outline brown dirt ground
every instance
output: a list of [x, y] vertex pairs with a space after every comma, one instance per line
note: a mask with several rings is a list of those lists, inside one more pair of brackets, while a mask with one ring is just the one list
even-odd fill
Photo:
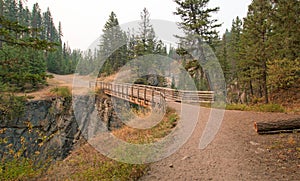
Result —
[[298, 115], [292, 115], [273, 113], [242, 112], [240, 111], [226, 111], [222, 125], [217, 135], [213, 141], [206, 149], [202, 150], [198, 149], [199, 140], [209, 114], [209, 108], [202, 112], [197, 126], [191, 138], [180, 150], [171, 156], [161, 161], [152, 164], [148, 175], [144, 176], [141, 180], [300, 180], [300, 133], [288, 134], [266, 135], [258, 135], [254, 130], [253, 125], [254, 121], [271, 121], [296, 117]]
[[53, 78], [48, 78], [47, 80], [48, 86], [43, 87], [43, 88], [38, 91], [36, 91], [28, 93], [19, 93], [16, 95], [20, 96], [24, 96], [31, 97], [31, 100], [38, 100], [45, 99], [51, 95], [50, 91], [52, 88], [59, 87], [70, 87], [68, 88], [72, 89], [73, 78], [74, 76], [73, 74], [69, 75], [62, 75], [50, 74], [53, 75]]
[[[66, 75], [60, 75], [49, 73], [47, 74], [53, 75], [53, 78], [48, 78], [47, 80], [48, 86], [46, 86], [41, 89], [40, 90], [28, 93], [19, 93], [16, 95], [31, 97], [31, 100], [39, 100], [49, 98], [47, 97], [51, 96], [51, 89], [57, 87], [68, 87], [71, 91], [73, 88], [73, 80], [75, 75], [74, 74]], [[80, 80], [78, 79], [81, 83], [83, 87], [87, 86], [84, 84], [88, 84], [89, 80], [91, 80], [92, 79], [88, 76], [80, 76]]]

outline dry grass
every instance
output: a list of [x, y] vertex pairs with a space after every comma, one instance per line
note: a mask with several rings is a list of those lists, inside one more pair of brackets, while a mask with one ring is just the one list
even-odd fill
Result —
[[88, 144], [86, 144], [80, 148], [72, 153], [67, 159], [58, 162], [50, 167], [48, 171], [44, 177], [38, 180], [115, 180], [135, 180], [143, 175], [147, 167], [146, 165], [134, 165], [123, 163], [118, 162], [110, 159], [104, 156], [97, 151], [91, 146]]
[[124, 128], [117, 130], [113, 131], [113, 134], [117, 137], [127, 142], [132, 143], [138, 143], [142, 144], [151, 143], [155, 142], [169, 134], [176, 125], [177, 125], [178, 117], [175, 110], [171, 108], [168, 107], [165, 115], [163, 119], [159, 124], [154, 127], [150, 129], [144, 130], [136, 129], [126, 126], [124, 126]]
[[109, 82], [113, 82], [115, 80], [116, 76], [116, 74], [115, 74], [108, 76], [104, 77], [100, 77], [96, 80], [98, 81]]
[[[149, 165], [144, 164], [138, 165], [117, 162], [102, 155], [90, 145], [86, 143], [83, 146], [71, 153], [69, 157], [62, 161], [57, 162], [51, 166], [43, 178], [38, 180], [136, 180], [145, 174], [148, 169]], [[138, 144], [153, 142], [165, 136], [172, 131], [172, 130], [176, 125], [178, 117], [174, 109], [168, 108], [164, 118], [160, 124], [148, 130], [139, 130], [126, 127], [114, 131], [113, 134], [123, 140], [133, 143], [140, 143]]]

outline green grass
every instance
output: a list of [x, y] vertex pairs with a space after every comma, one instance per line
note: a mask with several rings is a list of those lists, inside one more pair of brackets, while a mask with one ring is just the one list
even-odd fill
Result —
[[236, 104], [228, 104], [230, 105], [226, 105], [226, 109], [229, 110], [233, 110], [248, 111], [265, 112], [278, 112], [282, 113], [286, 111], [285, 110], [281, 105], [275, 104], [268, 104], [254, 105]]
[[281, 113], [285, 112], [285, 110], [281, 105], [275, 104], [263, 104], [265, 105], [260, 105], [259, 107], [259, 111], [264, 112], [281, 112]]
[[93, 167], [89, 167], [71, 176], [72, 180], [125, 180], [136, 180], [142, 176], [143, 175], [146, 168], [146, 165], [135, 165], [123, 163], [118, 162], [110, 160], [108, 160], [98, 165]]
[[228, 104], [227, 106], [226, 104], [226, 109], [229, 110], [236, 110], [245, 111], [249, 110], [248, 106], [243, 104]]
[[31, 178], [35, 178], [37, 177], [43, 172], [44, 168], [45, 167], [41, 167], [32, 160], [28, 158], [21, 157], [19, 158], [15, 158], [8, 161], [9, 160], [0, 162], [0, 176], [1, 180], [27, 180]]
[[49, 91], [52, 93], [56, 96], [67, 98], [65, 97], [71, 97], [71, 92], [69, 88], [67, 87], [57, 87], [53, 88]]
[[137, 164], [137, 165], [118, 162], [108, 158], [102, 155], [98, 152], [90, 145], [86, 144], [77, 150], [64, 161], [60, 161], [50, 167], [50, 168], [41, 180], [92, 180], [90, 181], [97, 180], [136, 180], [142, 176], [148, 169], [148, 165], [142, 165]]

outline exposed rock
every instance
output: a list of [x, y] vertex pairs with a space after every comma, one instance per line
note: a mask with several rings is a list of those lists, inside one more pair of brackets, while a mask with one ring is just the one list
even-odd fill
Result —
[[102, 94], [98, 94], [100, 95], [96, 96], [96, 100], [98, 115], [100, 117], [101, 121], [105, 123], [108, 129], [109, 130], [113, 130], [118, 129], [124, 125], [122, 121], [118, 116], [113, 105], [110, 97]]
[[81, 144], [83, 139], [88, 139], [96, 135], [98, 131], [105, 131], [120, 128], [123, 124], [118, 117], [112, 105], [110, 97], [103, 95], [97, 95], [96, 97], [92, 96], [87, 96], [75, 97], [75, 99], [79, 100], [73, 108], [71, 98], [57, 98], [50, 100], [40, 100], [27, 102], [25, 106], [25, 111], [23, 114], [12, 120], [6, 119], [0, 120], [0, 158], [7, 155], [10, 149], [14, 150], [16, 152], [22, 148], [24, 156], [37, 156], [38, 159], [44, 159], [48, 158], [57, 159], [62, 159], [66, 157], [75, 146], [78, 147], [77, 143]]
[[[68, 155], [74, 144], [80, 138], [79, 130], [74, 117], [71, 107], [71, 103], [70, 99], [58, 98], [53, 100], [40, 100], [27, 102], [25, 106], [25, 111], [23, 115], [18, 116], [18, 118], [11, 120], [8, 119], [0, 120], [0, 126], [3, 133], [0, 136], [5, 142], [1, 144], [0, 151], [1, 149], [1, 156], [8, 152], [8, 145], [12, 144], [13, 150], [16, 151], [23, 147], [23, 156], [30, 156], [34, 155], [40, 158], [52, 158], [56, 159], [60, 158], [64, 158]], [[39, 155], [35, 155], [38, 150]]]

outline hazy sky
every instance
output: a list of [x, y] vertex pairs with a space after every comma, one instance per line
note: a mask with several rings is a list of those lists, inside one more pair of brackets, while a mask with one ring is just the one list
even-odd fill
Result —
[[[149, 10], [151, 19], [157, 19], [166, 20], [174, 22], [178, 22], [180, 20], [178, 16], [172, 15], [176, 8], [176, 4], [171, 0], [28, 0], [26, 4], [31, 10], [33, 3], [38, 2], [42, 11], [46, 11], [47, 7], [49, 7], [56, 25], [58, 25], [59, 20], [62, 22], [63, 36], [63, 40], [68, 42], [72, 49], [80, 49], [84, 50], [88, 48], [90, 44], [100, 36], [104, 25], [111, 11], [114, 11], [117, 15], [120, 24], [129, 23], [127, 22], [135, 21], [140, 19], [140, 13], [145, 6]], [[220, 11], [212, 16], [220, 20], [218, 21], [224, 25], [218, 30], [222, 33], [225, 32], [226, 28], [230, 29], [232, 21], [236, 16], [245, 17], [247, 12], [248, 6], [251, 2], [251, 0], [211, 0], [209, 6], [212, 7], [220, 6]]]

